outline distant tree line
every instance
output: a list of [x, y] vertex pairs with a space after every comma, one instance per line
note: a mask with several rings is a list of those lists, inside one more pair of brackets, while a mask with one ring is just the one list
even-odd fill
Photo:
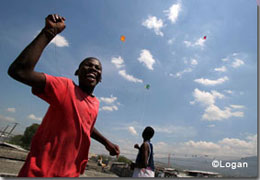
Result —
[[114, 161], [119, 162], [123, 162], [130, 165], [132, 162], [132, 161], [124, 156], [121, 156], [121, 155], [116, 159], [110, 156], [106, 155], [99, 155], [98, 154], [97, 159], [103, 158], [101, 159], [105, 162]]
[[27, 130], [25, 130], [23, 135], [16, 135], [12, 137], [8, 140], [8, 143], [15, 144], [20, 146], [24, 148], [25, 149], [29, 150], [30, 149], [31, 141], [33, 137], [39, 126], [39, 124], [35, 123], [30, 126], [25, 129]]

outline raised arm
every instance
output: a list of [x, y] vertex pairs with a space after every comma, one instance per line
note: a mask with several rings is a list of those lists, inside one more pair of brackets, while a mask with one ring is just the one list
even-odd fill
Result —
[[110, 155], [115, 156], [113, 155], [119, 156], [120, 152], [119, 146], [116, 145], [111, 142], [107, 139], [95, 128], [93, 128], [93, 130], [91, 134], [91, 138], [95, 139], [96, 140], [105, 146], [105, 147], [110, 153]]
[[35, 39], [26, 47], [10, 66], [8, 70], [8, 74], [13, 78], [16, 80], [35, 88], [36, 89], [40, 91], [44, 90], [45, 84], [45, 77], [43, 73], [37, 72], [34, 69], [44, 49], [48, 44], [58, 33], [62, 32], [65, 27], [65, 18], [62, 17], [58, 15], [54, 14], [55, 15], [48, 15], [45, 19], [45, 26]]

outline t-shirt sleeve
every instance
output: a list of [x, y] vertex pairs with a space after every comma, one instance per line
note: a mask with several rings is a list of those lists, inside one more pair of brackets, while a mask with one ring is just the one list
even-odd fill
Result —
[[45, 87], [43, 92], [38, 92], [36, 89], [32, 88], [32, 93], [37, 96], [39, 97], [51, 105], [60, 104], [63, 102], [68, 86], [68, 82], [69, 80], [67, 78], [61, 77], [52, 76], [47, 74], [44, 74], [46, 78], [46, 82]]

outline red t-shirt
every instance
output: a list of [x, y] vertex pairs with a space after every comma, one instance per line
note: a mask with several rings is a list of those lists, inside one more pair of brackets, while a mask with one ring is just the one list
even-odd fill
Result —
[[44, 93], [39, 93], [32, 89], [33, 93], [50, 104], [47, 112], [42, 122], [32, 140], [31, 146], [31, 150], [27, 157], [26, 161], [18, 175], [20, 177], [77, 177], [83, 173], [88, 160], [88, 155], [90, 144], [90, 135], [93, 129], [97, 117], [99, 106], [98, 98], [90, 96], [85, 93], [71, 80], [67, 78], [51, 76], [46, 74], [46, 83]]

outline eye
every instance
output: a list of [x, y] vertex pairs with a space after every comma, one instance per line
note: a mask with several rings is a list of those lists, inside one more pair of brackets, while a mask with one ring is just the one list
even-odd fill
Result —
[[97, 65], [94, 67], [98, 70], [101, 70], [101, 67], [98, 65]]
[[90, 67], [90, 65], [89, 64], [85, 64], [82, 66], [86, 67]]

